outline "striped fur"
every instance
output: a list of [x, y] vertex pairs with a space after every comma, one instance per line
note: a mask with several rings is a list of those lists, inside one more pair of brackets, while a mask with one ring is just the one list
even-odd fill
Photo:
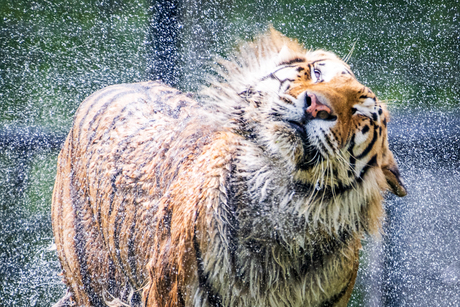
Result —
[[[58, 172], [53, 196], [52, 217], [56, 245], [69, 292], [56, 306], [66, 306], [73, 302], [81, 306], [346, 306], [357, 274], [360, 240], [364, 232], [378, 234], [382, 217], [381, 192], [389, 188], [400, 196], [406, 195], [393, 156], [388, 147], [386, 127], [388, 112], [371, 91], [357, 81], [347, 65], [330, 52], [321, 51], [307, 52], [297, 43], [273, 31], [242, 47], [235, 57], [221, 63], [209, 85], [194, 99], [158, 82], [148, 82], [110, 86], [93, 94], [81, 104], [58, 161]], [[307, 118], [308, 98], [312, 93], [331, 110], [327, 118]]]

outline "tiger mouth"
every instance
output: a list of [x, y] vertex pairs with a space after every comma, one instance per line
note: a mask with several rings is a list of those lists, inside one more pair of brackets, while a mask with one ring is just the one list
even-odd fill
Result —
[[308, 140], [306, 129], [304, 124], [294, 121], [288, 121], [289, 125], [296, 131], [301, 135], [302, 139], [304, 142]]
[[301, 138], [303, 145], [304, 151], [304, 155], [299, 164], [298, 163], [298, 167], [303, 170], [307, 170], [313, 167], [319, 163], [322, 159], [323, 155], [320, 149], [310, 142], [307, 132], [305, 124], [295, 121], [288, 121], [289, 126], [296, 131]]

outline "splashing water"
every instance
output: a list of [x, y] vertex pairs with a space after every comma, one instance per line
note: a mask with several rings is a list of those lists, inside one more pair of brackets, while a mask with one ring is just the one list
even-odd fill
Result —
[[[45, 1], [4, 0], [0, 5], [0, 197], [0, 306], [49, 306], [66, 292], [57, 274], [60, 270], [53, 242], [50, 218], [50, 206], [58, 152], [80, 102], [94, 91], [111, 84], [141, 81], [157, 77], [185, 91], [196, 91], [215, 55], [225, 56], [238, 41], [250, 39], [271, 24], [286, 35], [296, 38], [310, 48], [324, 48], [345, 57], [355, 48], [348, 62], [359, 80], [368, 86], [389, 105], [392, 115], [389, 127], [391, 146], [396, 155], [410, 194], [404, 200], [388, 198], [384, 240], [379, 243], [368, 240], [363, 252], [358, 280], [350, 306], [460, 306], [460, 270], [459, 181], [460, 115], [458, 111], [460, 92], [460, 35], [458, 1], [432, 1], [428, 3], [392, 1], [383, 4], [377, 1], [190, 1], [171, 1], [175, 14], [162, 15], [161, 1], [86, 0], [70, 4], [66, 1]], [[169, 28], [158, 24], [159, 17], [169, 19]]]

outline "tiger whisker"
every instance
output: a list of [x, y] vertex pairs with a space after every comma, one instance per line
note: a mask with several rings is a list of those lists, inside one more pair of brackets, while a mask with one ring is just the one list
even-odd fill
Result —
[[354, 42], [351, 49], [347, 55], [342, 59], [345, 63], [348, 63], [349, 59], [350, 60], [355, 48], [355, 46], [358, 40], [358, 37]]

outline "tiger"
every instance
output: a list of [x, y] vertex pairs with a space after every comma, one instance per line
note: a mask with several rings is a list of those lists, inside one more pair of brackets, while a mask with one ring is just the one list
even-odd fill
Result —
[[347, 63], [330, 51], [305, 49], [299, 42], [271, 29], [253, 40], [243, 44], [225, 59], [219, 60], [202, 89], [195, 94], [185, 93], [157, 81], [112, 85], [97, 91], [83, 101], [75, 115], [73, 125], [59, 155], [52, 204], [52, 227], [67, 293], [53, 306], [140, 306], [159, 307], [188, 306], [201, 307], [254, 306], [347, 306], [357, 275], [361, 242], [365, 235], [379, 237], [384, 216], [383, 199], [387, 190], [400, 197], [407, 195], [394, 155], [389, 149], [387, 129], [389, 113], [384, 103], [367, 87], [359, 82]]

